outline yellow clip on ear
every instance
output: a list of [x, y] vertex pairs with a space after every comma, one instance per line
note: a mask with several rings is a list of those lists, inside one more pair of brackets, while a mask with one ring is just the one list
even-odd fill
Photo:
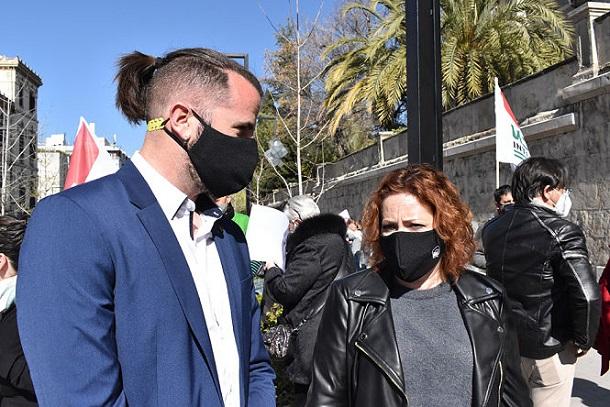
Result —
[[162, 118], [154, 118], [156, 119], [152, 119], [147, 122], [147, 131], [150, 132], [163, 129], [165, 120]]

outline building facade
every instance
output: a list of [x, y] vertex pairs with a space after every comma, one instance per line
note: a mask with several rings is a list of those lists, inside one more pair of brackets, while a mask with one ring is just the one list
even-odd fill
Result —
[[1, 184], [0, 193], [0, 214], [9, 213], [30, 212], [36, 201], [37, 180], [36, 149], [38, 130], [37, 105], [38, 97], [38, 89], [42, 84], [41, 78], [17, 57], [12, 58], [0, 55], [0, 180]]
[[[74, 146], [67, 143], [65, 133], [54, 134], [46, 138], [44, 144], [39, 145], [37, 149], [38, 164], [38, 183], [37, 198], [39, 200], [49, 195], [57, 193], [63, 190], [70, 160]], [[97, 146], [106, 150], [110, 156], [116, 171], [130, 158], [121, 148], [116, 145], [116, 141], [110, 142], [104, 137], [100, 137], [94, 136]], [[95, 130], [95, 124], [90, 122], [89, 127], [93, 133]]]

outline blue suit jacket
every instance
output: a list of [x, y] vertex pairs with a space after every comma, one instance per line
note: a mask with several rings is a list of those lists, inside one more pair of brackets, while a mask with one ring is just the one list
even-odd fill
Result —
[[[22, 343], [40, 404], [44, 406], [223, 406], [215, 360], [199, 298], [189, 268], [171, 227], [150, 189], [133, 164], [129, 162], [116, 174], [73, 188], [43, 200], [37, 207], [28, 226], [20, 257], [17, 293], [18, 320]], [[241, 406], [275, 406], [274, 375], [261, 339], [259, 324], [260, 316], [249, 268], [249, 257], [243, 234], [233, 222], [224, 219], [217, 222], [213, 234], [226, 278], [237, 345], [240, 358]]]

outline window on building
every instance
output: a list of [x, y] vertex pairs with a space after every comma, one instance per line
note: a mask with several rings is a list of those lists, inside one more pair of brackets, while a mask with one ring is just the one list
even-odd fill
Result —
[[24, 102], [24, 91], [22, 87], [19, 91], [18, 96], [18, 103], [19, 107], [23, 108]]
[[33, 111], [34, 110], [36, 109], [36, 96], [34, 92], [31, 92], [29, 98], [29, 110]]

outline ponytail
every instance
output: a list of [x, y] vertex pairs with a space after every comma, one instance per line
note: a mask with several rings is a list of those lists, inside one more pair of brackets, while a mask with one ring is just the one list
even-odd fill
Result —
[[147, 94], [148, 86], [155, 70], [156, 66], [156, 58], [137, 51], [124, 55], [119, 59], [118, 66], [118, 72], [115, 78], [117, 85], [116, 105], [122, 112], [130, 123], [136, 124], [147, 120]]

